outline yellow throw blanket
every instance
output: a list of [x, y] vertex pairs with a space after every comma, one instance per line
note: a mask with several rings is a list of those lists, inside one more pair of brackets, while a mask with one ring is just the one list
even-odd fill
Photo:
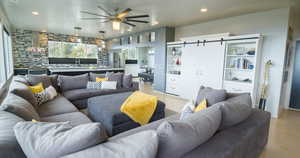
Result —
[[156, 108], [157, 104], [157, 100], [158, 100], [156, 96], [149, 95], [139, 91], [137, 91], [135, 92], [127, 98], [127, 99], [122, 105], [120, 109], [120, 110], [128, 116], [134, 121], [140, 124], [140, 125], [144, 125], [148, 123], [150, 120]]

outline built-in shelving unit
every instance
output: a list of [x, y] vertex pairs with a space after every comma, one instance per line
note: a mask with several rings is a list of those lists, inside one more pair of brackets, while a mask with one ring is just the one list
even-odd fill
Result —
[[176, 44], [176, 42], [172, 42], [167, 44], [173, 44], [172, 45], [168, 45], [167, 50], [167, 65], [166, 84], [166, 92], [172, 94], [178, 95], [179, 90], [177, 89], [179, 88], [178, 83], [180, 78], [181, 72], [181, 66], [182, 60], [181, 62], [182, 50], [182, 45], [173, 45], [174, 44]]
[[226, 43], [225, 56], [224, 71], [223, 84], [223, 88], [230, 92], [237, 93], [241, 93], [246, 92], [250, 93], [255, 104], [257, 95], [258, 87], [258, 83], [259, 69], [261, 57], [260, 48], [261, 38], [258, 34], [256, 39], [251, 39], [232, 41]]

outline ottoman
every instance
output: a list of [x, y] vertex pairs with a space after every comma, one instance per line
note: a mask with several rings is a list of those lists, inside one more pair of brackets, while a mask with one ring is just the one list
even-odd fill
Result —
[[[93, 97], [88, 99], [88, 112], [91, 119], [95, 122], [99, 122], [106, 128], [108, 136], [113, 136], [120, 133], [140, 126], [139, 124], [135, 122], [129, 117], [125, 114], [120, 111], [120, 108], [123, 103], [133, 92], [127, 92], [123, 93], [120, 93], [108, 95]], [[158, 100], [156, 109], [150, 121], [150, 122], [155, 121], [161, 119], [165, 117], [165, 105], [163, 102], [159, 101]]]

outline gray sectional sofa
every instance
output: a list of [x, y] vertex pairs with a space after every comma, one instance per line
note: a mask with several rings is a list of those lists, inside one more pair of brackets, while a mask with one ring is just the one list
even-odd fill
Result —
[[[162, 158], [161, 153], [165, 151], [173, 151], [167, 148], [172, 148], [172, 144], [169, 146], [165, 146], [165, 143], [175, 142], [174, 145], [179, 148], [172, 153], [175, 157], [192, 158], [257, 158], [264, 148], [268, 140], [268, 136], [270, 120], [270, 113], [262, 111], [256, 109], [252, 109], [250, 114], [245, 119], [226, 128], [219, 128], [222, 121], [226, 116], [220, 114], [220, 109], [218, 104], [231, 104], [234, 99], [240, 103], [251, 105], [251, 100], [249, 94], [229, 94], [228, 92], [224, 101], [210, 106], [207, 111], [218, 111], [219, 123], [213, 126], [206, 123], [216, 122], [213, 117], [209, 117], [210, 113], [206, 113], [202, 114], [201, 111], [194, 114], [184, 122], [193, 128], [194, 124], [200, 130], [202, 130], [201, 126], [218, 128], [216, 132], [210, 133], [206, 133], [210, 137], [203, 138], [196, 135], [190, 135], [189, 131], [181, 133], [171, 140], [159, 140], [157, 158]], [[17, 83], [24, 82], [16, 79], [11, 84], [8, 95], [0, 107], [8, 106], [13, 104], [15, 106], [9, 110], [0, 110], [0, 158], [21, 158], [26, 157], [16, 139], [13, 128], [19, 121], [31, 121], [31, 119], [36, 119], [48, 122], [59, 122], [70, 121], [73, 126], [84, 124], [92, 122], [89, 117], [82, 113], [63, 95], [59, 95], [52, 101], [46, 103], [37, 108], [33, 108], [35, 102], [31, 100], [32, 96], [23, 94], [28, 93], [28, 87]], [[136, 133], [150, 130], [155, 131], [160, 135], [161, 126], [167, 122], [183, 123], [179, 118], [178, 114], [148, 124], [119, 134], [109, 138], [107, 142], [116, 141]], [[71, 158], [89, 157], [93, 158], [103, 154], [100, 149], [104, 146], [101, 144], [64, 156]], [[195, 146], [190, 147], [192, 143], [198, 142], [198, 138], [201, 142]], [[207, 122], [198, 119], [201, 118], [208, 120]], [[187, 140], [196, 140], [192, 142], [184, 142]], [[182, 139], [182, 143], [177, 141]], [[184, 147], [184, 152], [180, 146]], [[171, 156], [163, 156], [167, 158]], [[165, 126], [168, 128], [171, 126]]]

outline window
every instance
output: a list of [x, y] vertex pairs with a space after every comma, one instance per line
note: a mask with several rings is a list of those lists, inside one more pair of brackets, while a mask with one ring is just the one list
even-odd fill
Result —
[[13, 58], [12, 51], [11, 38], [7, 30], [4, 27], [3, 32], [3, 47], [5, 59], [6, 71], [7, 80], [9, 78], [13, 75]]
[[49, 58], [91, 58], [96, 59], [98, 56], [98, 49], [97, 45], [88, 44], [78, 43], [65, 42], [53, 41], [48, 41], [49, 53]]
[[[6, 81], [6, 75], [5, 60], [3, 46], [3, 40], [2, 31], [0, 31], [0, 89], [3, 86]], [[0, 23], [0, 30], [2, 30], [2, 26]]]
[[7, 30], [0, 24], [0, 62], [0, 88], [2, 88], [5, 83], [13, 74], [13, 58], [12, 53], [11, 38]]

